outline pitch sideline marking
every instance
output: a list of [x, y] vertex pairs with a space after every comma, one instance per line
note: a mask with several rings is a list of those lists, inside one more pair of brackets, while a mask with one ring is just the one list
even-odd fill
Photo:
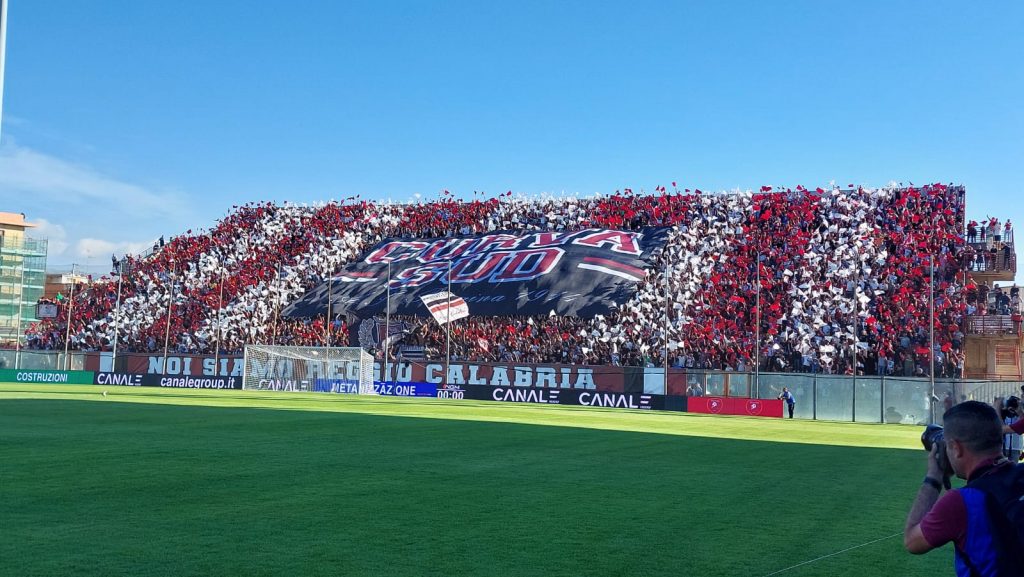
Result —
[[771, 577], [801, 566], [809, 564], [859, 548], [892, 538], [903, 534], [903, 531], [887, 536], [857, 545], [810, 560], [768, 574], [763, 577]]

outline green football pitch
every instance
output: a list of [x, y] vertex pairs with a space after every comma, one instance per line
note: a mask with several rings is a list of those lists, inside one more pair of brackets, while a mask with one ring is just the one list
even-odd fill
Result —
[[925, 469], [918, 427], [815, 422], [517, 404], [338, 395], [146, 389], [85, 386], [42, 386], [0, 384], [0, 576], [90, 575], [177, 576], [188, 575], [555, 575], [930, 576], [953, 573], [950, 547], [919, 557], [902, 551], [902, 526]]

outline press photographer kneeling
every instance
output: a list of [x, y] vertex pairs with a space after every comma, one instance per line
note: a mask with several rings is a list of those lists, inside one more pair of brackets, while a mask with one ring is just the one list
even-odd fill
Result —
[[[981, 402], [968, 401], [952, 407], [944, 415], [945, 429], [930, 425], [922, 439], [929, 452], [927, 472], [907, 519], [904, 536], [905, 547], [910, 553], [921, 554], [953, 541], [956, 550], [955, 573], [961, 577], [977, 576], [988, 577], [1024, 576], [1024, 468], [1004, 458], [1002, 451], [1003, 424], [994, 408]], [[944, 484], [948, 489], [951, 474], [968, 481], [966, 487], [950, 490], [939, 499]]]

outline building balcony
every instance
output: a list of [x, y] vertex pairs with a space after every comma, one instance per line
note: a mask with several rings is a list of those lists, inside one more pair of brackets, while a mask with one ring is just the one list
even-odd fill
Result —
[[974, 260], [970, 262], [968, 268], [971, 274], [981, 280], [989, 282], [998, 281], [1013, 281], [1016, 274], [1016, 256], [1014, 252], [1006, 253], [1002, 251], [990, 252], [978, 252]]
[[969, 335], [984, 336], [1019, 336], [1021, 332], [1022, 318], [1020, 314], [1012, 315], [992, 315], [970, 316], [966, 317], [966, 327], [965, 334]]

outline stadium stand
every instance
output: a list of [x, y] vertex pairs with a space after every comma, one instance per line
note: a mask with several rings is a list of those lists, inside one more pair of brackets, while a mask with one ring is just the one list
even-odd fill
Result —
[[[446, 191], [437, 201], [409, 204], [373, 203], [356, 197], [312, 207], [254, 202], [237, 208], [210, 231], [186, 232], [141, 258], [126, 257], [131, 272], [124, 277], [120, 310], [115, 313], [118, 283], [110, 278], [75, 291], [70, 347], [85, 350], [110, 350], [117, 313], [120, 351], [159, 351], [169, 333], [170, 350], [181, 353], [237, 353], [246, 343], [325, 344], [328, 319], [280, 319], [280, 310], [385, 237], [438, 237], [500, 230], [553, 231], [598, 227], [635, 229], [644, 226], [673, 226], [672, 236], [661, 258], [632, 299], [608, 317], [471, 317], [452, 326], [454, 359], [662, 366], [666, 346], [671, 366], [751, 371], [756, 351], [761, 370], [851, 374], [855, 369], [862, 374], [921, 375], [928, 370], [929, 255], [935, 258], [935, 327], [937, 374], [954, 377], [962, 371], [963, 315], [987, 307], [988, 297], [966, 280], [966, 270], [978, 266], [1009, 266], [998, 254], [966, 241], [963, 188], [939, 184], [917, 187], [806, 189], [802, 187], [719, 194], [674, 188], [647, 194], [627, 190], [590, 198], [516, 198], [511, 192], [490, 199], [458, 200]], [[445, 331], [428, 319], [407, 317], [404, 345], [424, 348], [428, 357], [444, 357]], [[31, 348], [63, 348], [69, 307], [65, 303], [56, 319], [29, 328]], [[333, 345], [347, 344], [349, 328], [338, 318], [329, 325]], [[1011, 236], [1010, 225], [986, 220], [981, 234]], [[759, 278], [761, 315], [754, 309]]]

